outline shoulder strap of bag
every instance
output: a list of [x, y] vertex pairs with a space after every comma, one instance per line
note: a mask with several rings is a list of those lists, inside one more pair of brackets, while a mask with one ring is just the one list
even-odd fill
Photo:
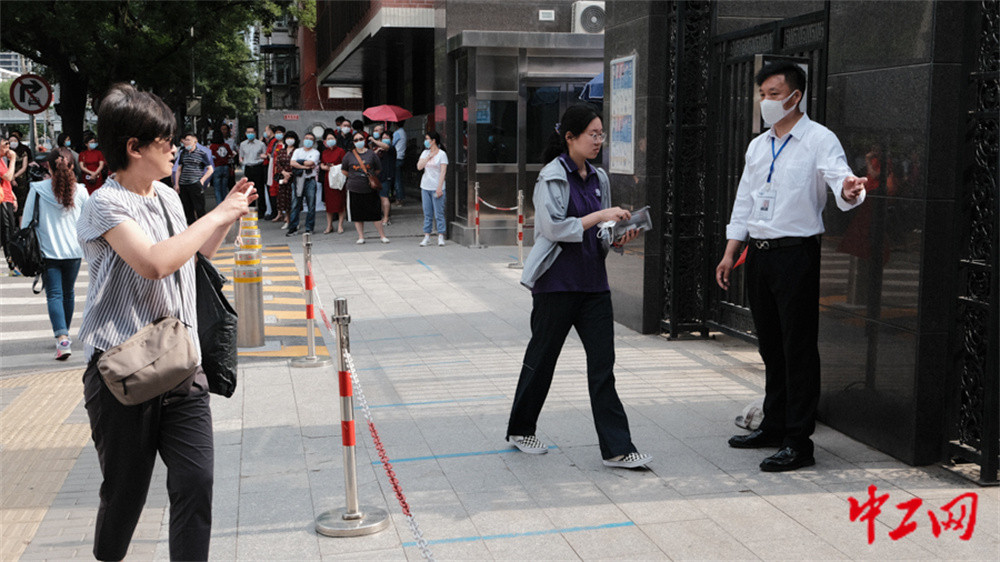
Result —
[[33, 217], [29, 227], [33, 228], [37, 227], [39, 223], [40, 201], [40, 194], [36, 190], [36, 195], [34, 203], [33, 213]]
[[[175, 235], [173, 227], [168, 211], [162, 198], [158, 192], [157, 194], [157, 198], [160, 203], [162, 209], [167, 223], [168, 233], [171, 238]], [[174, 273], [175, 280], [179, 290], [182, 307], [184, 306], [183, 289], [181, 283], [180, 267]]]
[[365, 175], [368, 175], [368, 172], [364, 162], [357, 150], [356, 149], [352, 151], [358, 160], [361, 167]]

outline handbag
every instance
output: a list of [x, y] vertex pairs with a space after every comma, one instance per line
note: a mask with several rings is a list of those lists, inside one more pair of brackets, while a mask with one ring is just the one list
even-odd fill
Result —
[[198, 330], [201, 346], [202, 366], [207, 378], [210, 392], [226, 397], [231, 397], [236, 387], [238, 358], [237, 339], [237, 314], [222, 291], [226, 279], [207, 258], [198, 253], [196, 267]]
[[330, 188], [334, 190], [343, 190], [346, 182], [346, 178], [342, 172], [342, 164], [332, 165], [328, 173], [327, 181]]
[[107, 387], [119, 402], [128, 406], [140, 404], [178, 387], [193, 375], [197, 367], [195, 349], [187, 328], [178, 318], [163, 317], [145, 326], [121, 344], [103, 353], [97, 363], [98, 369]]
[[376, 191], [380, 191], [382, 189], [382, 185], [380, 180], [378, 177], [371, 174], [368, 171], [363, 160], [357, 150], [354, 150], [353, 152], [357, 159], [363, 171], [367, 178], [370, 188]]
[[[108, 388], [120, 403], [129, 406], [140, 404], [176, 388], [191, 379], [197, 368], [197, 354], [186, 325], [177, 318], [162, 317], [145, 326], [121, 344], [104, 352], [97, 363], [98, 370]], [[161, 197], [160, 202], [167, 224], [169, 236], [174, 236], [173, 226]], [[182, 284], [179, 270], [174, 273], [179, 290]], [[183, 307], [183, 292], [181, 288], [181, 301]]]
[[17, 230], [10, 239], [7, 250], [13, 264], [21, 274], [27, 277], [35, 277], [44, 271], [44, 259], [42, 255], [37, 235], [37, 228], [39, 221], [40, 194], [36, 193], [32, 221], [24, 228]]

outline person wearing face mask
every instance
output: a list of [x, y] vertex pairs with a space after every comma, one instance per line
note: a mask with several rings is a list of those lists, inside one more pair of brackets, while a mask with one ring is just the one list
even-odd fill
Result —
[[98, 142], [96, 136], [89, 131], [84, 134], [84, 140], [86, 147], [79, 155], [79, 165], [83, 174], [83, 182], [87, 189], [89, 194], [91, 194], [103, 185], [106, 174], [106, 160], [103, 154], [98, 148]]
[[[265, 158], [267, 145], [256, 138], [256, 129], [252, 125], [245, 128], [246, 140], [240, 143], [238, 153], [239, 164], [243, 166], [244, 174], [254, 185], [259, 190], [265, 190], [267, 169]], [[266, 209], [266, 202], [262, 201], [263, 197], [257, 199], [257, 204], [259, 216], [263, 216], [262, 210]]]
[[211, 179], [216, 204], [221, 203], [224, 199], [229, 190], [229, 170], [232, 153], [228, 144], [226, 144], [221, 130], [217, 130], [212, 133], [211, 143], [209, 146], [211, 153], [214, 170]]
[[381, 219], [380, 199], [377, 191], [372, 190], [368, 177], [370, 175], [379, 176], [381, 163], [375, 152], [368, 149], [365, 136], [360, 132], [356, 132], [353, 136], [353, 149], [344, 158], [342, 166], [342, 173], [347, 177], [345, 187], [347, 194], [347, 204], [348, 220], [354, 223], [358, 236], [357, 244], [364, 244], [364, 222], [374, 222], [382, 243], [389, 243], [389, 239], [385, 235]]
[[346, 152], [337, 145], [336, 137], [333, 129], [326, 129], [324, 133], [324, 143], [320, 163], [320, 175], [326, 212], [327, 224], [324, 234], [330, 234], [333, 230], [333, 215], [336, 214], [338, 219], [337, 234], [344, 233], [343, 225], [345, 218], [345, 210], [346, 196], [343, 189], [335, 189], [329, 185], [330, 169], [342, 164], [343, 158]]
[[205, 214], [204, 186], [213, 173], [214, 169], [210, 152], [199, 148], [196, 135], [192, 132], [188, 132], [182, 139], [182, 149], [176, 157], [176, 165], [178, 169], [174, 176], [174, 188], [180, 197], [189, 226]]
[[306, 214], [304, 227], [306, 233], [312, 233], [315, 222], [317, 181], [320, 158], [320, 154], [315, 145], [315, 136], [310, 132], [303, 135], [301, 147], [295, 149], [291, 156], [290, 164], [294, 172], [295, 177], [292, 186], [292, 198], [291, 211], [286, 236], [292, 236], [298, 233], [299, 220], [304, 202], [306, 209]]
[[15, 217], [18, 204], [11, 185], [14, 170], [10, 167], [10, 163], [15, 161], [17, 155], [9, 148], [9, 140], [5, 138], [0, 138], [0, 248], [4, 252], [7, 262], [9, 275], [14, 276], [19, 275], [15, 269], [8, 253], [8, 242], [18, 229]]
[[341, 115], [336, 118], [335, 123], [335, 129], [334, 129], [337, 146], [341, 148], [346, 153], [352, 151], [352, 129], [350, 121]]
[[281, 229], [287, 229], [290, 215], [292, 200], [292, 191], [294, 184], [293, 168], [291, 166], [291, 158], [293, 151], [297, 148], [299, 140], [297, 134], [293, 131], [283, 131], [281, 143], [276, 144], [272, 157], [274, 164], [274, 177], [277, 184], [277, 195], [276, 199], [277, 209], [277, 216], [272, 220], [284, 222]]
[[761, 116], [770, 129], [751, 141], [746, 152], [746, 164], [739, 183], [727, 232], [728, 240], [723, 258], [716, 268], [716, 281], [723, 290], [728, 289], [737, 253], [745, 241], [749, 241], [746, 260], [747, 295], [766, 372], [764, 418], [758, 429], [747, 435], [735, 435], [727, 442], [733, 448], [775, 448], [779, 451], [760, 462], [760, 470], [771, 472], [789, 471], [815, 464], [812, 438], [820, 392], [820, 357], [818, 349], [818, 322], [821, 239], [824, 229], [822, 214], [827, 201], [826, 188], [832, 190], [838, 209], [848, 211], [864, 202], [867, 178], [853, 176], [838, 138], [827, 128], [811, 120], [799, 107], [807, 86], [805, 71], [792, 62], [778, 62], [765, 65], [754, 78], [759, 88]]
[[423, 227], [424, 237], [419, 246], [427, 246], [430, 242], [432, 224], [437, 229], [438, 246], [444, 246], [446, 229], [445, 210], [445, 182], [448, 159], [447, 154], [441, 145], [441, 137], [435, 130], [425, 135], [424, 145], [425, 149], [421, 154], [417, 163], [417, 170], [424, 172], [420, 183], [424, 221]]
[[380, 159], [381, 171], [379, 177], [382, 187], [379, 194], [382, 211], [382, 226], [390, 225], [389, 215], [391, 205], [390, 200], [391, 191], [394, 185], [396, 168], [396, 152], [389, 136], [384, 134], [385, 126], [380, 124], [374, 127], [372, 134], [368, 139], [369, 145]]
[[[33, 159], [33, 151], [22, 140], [22, 134], [16, 130], [10, 133], [9, 139], [9, 147], [16, 155], [15, 162], [10, 162], [9, 164], [14, 173], [11, 183], [13, 191], [18, 201], [18, 208], [22, 210], [29, 187], [27, 172], [29, 164]], [[17, 219], [20, 220], [20, 210], [17, 213]]]
[[74, 172], [79, 178], [83, 177], [79, 166], [79, 155], [73, 148], [73, 141], [68, 132], [62, 132], [57, 137], [55, 147], [63, 147], [69, 149], [74, 158], [75, 166]]
[[284, 146], [284, 140], [286, 130], [282, 125], [271, 126], [274, 135], [268, 143], [265, 153], [265, 159], [267, 168], [266, 177], [266, 186], [265, 195], [268, 214], [263, 219], [275, 222], [287, 221], [287, 218], [279, 218], [280, 214], [278, 210], [277, 199], [279, 189], [278, 178], [275, 174], [275, 153], [280, 147]]

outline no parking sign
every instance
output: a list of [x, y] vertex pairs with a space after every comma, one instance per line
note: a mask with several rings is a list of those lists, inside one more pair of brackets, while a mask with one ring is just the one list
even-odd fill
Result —
[[37, 114], [46, 110], [52, 102], [53, 93], [52, 88], [43, 77], [33, 74], [23, 74], [14, 80], [10, 88], [10, 99], [17, 109], [28, 114]]

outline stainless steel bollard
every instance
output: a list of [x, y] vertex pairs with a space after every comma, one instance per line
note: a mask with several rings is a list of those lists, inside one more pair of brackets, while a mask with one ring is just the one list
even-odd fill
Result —
[[350, 317], [347, 311], [347, 301], [343, 298], [337, 298], [334, 303], [335, 311], [333, 320], [336, 330], [341, 419], [346, 501], [346, 507], [326, 511], [317, 518], [316, 531], [323, 535], [335, 537], [357, 536], [373, 534], [386, 528], [389, 523], [388, 511], [372, 506], [360, 506], [358, 500], [355, 444], [355, 435], [353, 396], [353, 387], [349, 370], [344, 352], [349, 350], [348, 328]]
[[242, 348], [249, 347], [261, 347], [265, 345], [264, 334], [264, 322], [262, 270], [259, 257], [252, 251], [238, 251], [236, 261], [242, 261], [247, 265], [234, 265], [233, 272], [235, 303], [238, 317], [237, 326], [237, 345]]
[[305, 273], [305, 291], [307, 343], [307, 356], [294, 359], [290, 362], [291, 367], [303, 368], [329, 366], [333, 363], [329, 358], [321, 358], [316, 356], [315, 325], [315, 315], [313, 301], [314, 280], [312, 275], [311, 260], [311, 253], [312, 249], [311, 234], [305, 233], [303, 237]]

